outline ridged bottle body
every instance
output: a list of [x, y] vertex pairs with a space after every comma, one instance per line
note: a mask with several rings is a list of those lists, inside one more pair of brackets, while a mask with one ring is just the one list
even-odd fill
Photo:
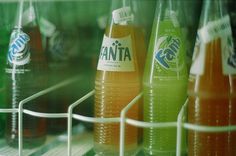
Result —
[[[109, 38], [115, 38], [117, 39], [129, 36], [131, 41], [132, 52], [131, 60], [133, 61], [133, 65], [134, 69], [131, 71], [108, 71], [98, 70], [96, 75], [95, 84], [95, 116], [101, 118], [109, 118], [120, 117], [121, 110], [136, 96], [139, 94], [141, 85], [140, 84], [140, 78], [137, 61], [136, 50], [136, 45], [139, 44], [136, 39], [134, 33], [135, 30], [133, 26], [125, 25], [112, 25], [112, 27], [108, 27], [106, 31], [105, 36], [109, 36]], [[95, 152], [99, 155], [119, 155], [119, 142], [120, 128], [119, 123], [108, 123], [100, 124], [96, 123], [95, 126], [95, 137], [94, 135], [95, 143]], [[126, 124], [125, 143], [125, 155], [130, 155], [136, 151], [138, 140], [138, 128]], [[139, 119], [139, 103], [134, 105], [131, 110], [127, 113], [127, 117], [134, 119]], [[109, 35], [109, 30], [111, 31]]]

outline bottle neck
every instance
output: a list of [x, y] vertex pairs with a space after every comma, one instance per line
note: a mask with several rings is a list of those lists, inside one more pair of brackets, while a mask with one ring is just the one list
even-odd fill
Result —
[[179, 22], [179, 16], [181, 15], [180, 11], [181, 13], [181, 8], [179, 8], [178, 3], [179, 5], [179, 1], [177, 0], [160, 0], [158, 4], [157, 2], [156, 13], [156, 19], [159, 21], [163, 21], [165, 20], [174, 18], [175, 19]]
[[129, 0], [112, 0], [111, 7], [111, 12], [114, 10], [124, 7], [130, 7], [131, 5], [131, 1]]
[[219, 19], [226, 15], [227, 15], [226, 0], [205, 0], [204, 2], [203, 13], [200, 25], [203, 26], [205, 25], [210, 21], [218, 20]]
[[33, 27], [37, 25], [37, 20], [36, 22], [37, 17], [37, 13], [35, 5], [36, 5], [35, 2], [33, 4], [32, 0], [30, 0], [25, 2], [23, 1], [19, 1], [17, 14], [16, 18], [16, 22], [15, 26], [16, 28], [20, 28], [20, 29], [24, 27]]
[[130, 0], [112, 0], [110, 13], [109, 15], [109, 19], [108, 24], [111, 25], [117, 24], [118, 25], [128, 25], [132, 24], [134, 20], [134, 16], [133, 12], [131, 8], [131, 4]]

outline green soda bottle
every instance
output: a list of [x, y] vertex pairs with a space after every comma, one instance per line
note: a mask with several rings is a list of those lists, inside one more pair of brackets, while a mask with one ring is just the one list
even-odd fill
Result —
[[[173, 0], [160, 0], [157, 7], [156, 18], [155, 16], [150, 42], [144, 73], [143, 87], [144, 89], [144, 121], [153, 123], [176, 122], [178, 114], [187, 97], [187, 83], [188, 75], [185, 56], [186, 51], [184, 38], [182, 34], [180, 21], [178, 15], [180, 15], [177, 2]], [[176, 154], [176, 128], [171, 127], [162, 129], [148, 128], [144, 129], [144, 145], [143, 143], [144, 152], [148, 155], [171, 156]], [[183, 133], [183, 145], [182, 143], [183, 153], [185, 153], [185, 147], [186, 135]]]

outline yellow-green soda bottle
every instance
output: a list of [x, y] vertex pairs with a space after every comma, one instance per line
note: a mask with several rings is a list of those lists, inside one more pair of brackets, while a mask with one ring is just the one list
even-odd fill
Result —
[[[187, 97], [187, 83], [188, 75], [185, 56], [186, 54], [185, 41], [181, 29], [182, 24], [180, 22], [179, 17], [180, 13], [178, 8], [177, 1], [173, 0], [160, 0], [157, 6], [148, 52], [145, 66], [143, 83], [144, 95], [144, 121], [152, 123], [157, 123], [176, 122], [178, 114]], [[144, 129], [144, 134], [143, 138], [144, 140], [143, 146], [144, 152], [148, 155], [171, 156], [176, 154], [176, 127], [167, 127], [162, 129], [150, 128]], [[185, 153], [186, 143], [186, 136], [184, 132], [183, 136], [182, 149], [183, 154]]]

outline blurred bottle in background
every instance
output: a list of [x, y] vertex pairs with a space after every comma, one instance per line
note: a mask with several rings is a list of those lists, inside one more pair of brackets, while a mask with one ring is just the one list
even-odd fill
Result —
[[[2, 19], [0, 22], [0, 108], [4, 108], [6, 103], [5, 98], [5, 81], [4, 83], [5, 73], [4, 75], [5, 71], [6, 59], [7, 52], [10, 36], [10, 27], [8, 23], [7, 17], [6, 14], [8, 13], [4, 11], [8, 11], [4, 7], [6, 6], [1, 3], [0, 4], [0, 14], [2, 18]], [[2, 137], [4, 132], [5, 122], [5, 114], [0, 114], [0, 137]]]
[[[77, 27], [79, 43], [79, 53], [78, 57], [79, 57], [80, 64], [85, 64], [87, 69], [88, 70], [95, 73], [97, 65], [97, 49], [100, 49], [100, 44], [101, 46], [102, 42], [99, 38], [103, 37], [108, 18], [109, 7], [111, 2], [110, 0], [107, 0], [103, 1], [81, 1], [76, 3], [76, 13], [77, 24], [76, 22]], [[96, 6], [96, 8], [94, 11], [94, 6]]]
[[81, 51], [79, 51], [80, 45], [81, 47], [79, 40], [79, 34], [77, 28], [77, 16], [76, 12], [77, 10], [76, 6], [76, 2], [71, 2], [67, 3], [61, 2], [56, 2], [56, 4], [59, 15], [56, 16], [59, 17], [59, 21], [57, 27], [62, 33], [63, 31], [63, 41], [64, 53], [66, 53], [68, 58], [71, 64], [73, 64], [75, 65], [70, 67], [72, 67], [71, 70], [75, 70], [76, 71], [72, 72], [77, 74], [76, 70], [77, 70], [82, 67], [81, 64], [78, 66], [79, 65], [78, 56]]
[[[234, 45], [236, 45], [236, 1], [232, 0], [228, 0], [228, 8], [230, 17], [231, 21], [230, 19], [232, 29], [232, 33], [234, 41]], [[235, 50], [236, 52], [236, 46], [234, 46]]]
[[[59, 26], [62, 24], [61, 19], [59, 16], [60, 14], [58, 6], [56, 2], [43, 2], [40, 6], [40, 30], [42, 34], [43, 38], [44, 46], [47, 57], [49, 68], [49, 86], [55, 85], [70, 78], [71, 67], [69, 65], [69, 61], [68, 52], [66, 48], [65, 50], [64, 36], [63, 32]], [[67, 89], [63, 88], [53, 92], [49, 94], [48, 101], [48, 112], [53, 113], [66, 113], [69, 105], [71, 101], [69, 100], [70, 96]], [[50, 134], [57, 134], [66, 131], [67, 125], [67, 118], [59, 118], [57, 119], [47, 119], [47, 129]]]
[[183, 11], [183, 15], [180, 16], [183, 17], [185, 22], [184, 23], [184, 27], [183, 32], [186, 39], [186, 63], [188, 68], [188, 72], [190, 70], [194, 48], [197, 32], [200, 15], [201, 14], [202, 0], [190, 0], [192, 1], [184, 0], [178, 0], [180, 4], [183, 8], [182, 13]]
[[[154, 19], [152, 32], [145, 67], [143, 84], [144, 90], [144, 121], [153, 123], [158, 122], [176, 122], [178, 114], [187, 97], [187, 82], [188, 76], [185, 56], [186, 54], [186, 42], [181, 28], [183, 25], [180, 12], [181, 10], [178, 1], [172, 0], [161, 0], [157, 2], [156, 15]], [[175, 155], [176, 147], [176, 128], [165, 128], [161, 129], [147, 128], [144, 131], [144, 141], [143, 145], [145, 153], [148, 155]], [[182, 154], [186, 154], [186, 135], [183, 133]]]
[[[95, 82], [95, 116], [99, 118], [108, 118], [119, 117], [122, 109], [140, 92], [141, 87], [139, 65], [137, 48], [140, 40], [137, 40], [135, 34], [136, 29], [133, 22], [135, 17], [130, 6], [130, 0], [123, 1], [117, 0], [113, 0], [112, 5], [109, 23], [106, 29], [99, 57]], [[95, 144], [94, 147], [96, 154], [101, 155], [119, 155], [119, 123], [103, 124], [99, 124], [95, 124], [94, 137]], [[126, 124], [125, 145], [125, 155], [132, 155], [137, 150], [138, 134], [138, 130], [139, 129]], [[138, 103], [128, 112], [127, 116], [133, 119], [138, 119], [139, 113]]]
[[[19, 102], [24, 99], [46, 88], [47, 84], [47, 64], [45, 54], [43, 50], [41, 42], [41, 38], [37, 18], [37, 11], [35, 5], [37, 4], [30, 1], [26, 1], [23, 6], [23, 12], [20, 11], [20, 2], [19, 4], [16, 23], [11, 35], [9, 47], [7, 56], [6, 75], [6, 98], [7, 106], [11, 108], [18, 108]], [[30, 148], [41, 145], [45, 141], [46, 137], [46, 120], [43, 118], [38, 118], [23, 114], [23, 143], [25, 148]], [[17, 113], [12, 113], [7, 116], [7, 120], [5, 136], [8, 144], [12, 146], [16, 147], [18, 143], [18, 118]], [[28, 102], [23, 108], [39, 112], [45, 112], [45, 102], [44, 98], [40, 98], [33, 101]], [[22, 20], [19, 18], [21, 13], [22, 17]]]
[[[188, 112], [188, 121], [193, 124], [205, 126], [221, 126], [236, 125], [236, 96], [235, 92], [236, 84], [236, 52], [234, 49], [230, 19], [226, 6], [228, 1], [220, 0], [204, 0], [204, 4], [199, 27], [198, 34], [193, 57], [193, 61], [190, 72], [188, 92], [189, 97]], [[236, 156], [236, 131], [216, 132], [211, 133], [207, 132], [200, 132], [196, 130], [189, 130], [188, 137], [188, 155], [191, 156], [214, 155], [226, 156]]]

